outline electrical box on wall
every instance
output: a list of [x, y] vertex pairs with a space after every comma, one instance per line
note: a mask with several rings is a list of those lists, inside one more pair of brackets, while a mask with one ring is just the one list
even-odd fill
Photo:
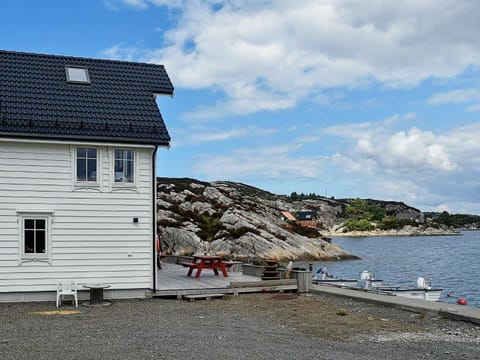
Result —
[[139, 222], [139, 218], [138, 217], [134, 217], [133, 219], [133, 223], [135, 223], [135, 224]]

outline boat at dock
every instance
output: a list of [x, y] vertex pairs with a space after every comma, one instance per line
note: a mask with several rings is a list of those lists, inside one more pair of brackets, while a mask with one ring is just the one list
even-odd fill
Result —
[[431, 286], [431, 282], [427, 282], [424, 277], [418, 277], [416, 283], [416, 287], [385, 286], [380, 286], [375, 288], [374, 290], [380, 292], [384, 292], [393, 295], [405, 297], [414, 299], [418, 299], [430, 301], [439, 301], [443, 290], [442, 288], [436, 288]]
[[378, 286], [382, 285], [383, 281], [375, 278], [375, 273], [367, 271], [362, 271], [359, 275], [358, 279], [350, 278], [340, 278], [335, 276], [328, 273], [326, 267], [318, 267], [312, 275], [312, 283], [317, 284], [339, 286], [349, 287], [370, 288], [375, 288]]
[[417, 277], [416, 286], [409, 287], [389, 285], [384, 284], [382, 280], [376, 279], [375, 273], [366, 270], [359, 273], [358, 279], [348, 278], [340, 278], [328, 273], [326, 267], [318, 267], [312, 276], [312, 283], [316, 284], [343, 287], [359, 290], [366, 290], [375, 293], [386, 295], [392, 295], [416, 299], [431, 301], [439, 301], [443, 290], [442, 288], [436, 288], [431, 286], [431, 281], [427, 282], [424, 277]]

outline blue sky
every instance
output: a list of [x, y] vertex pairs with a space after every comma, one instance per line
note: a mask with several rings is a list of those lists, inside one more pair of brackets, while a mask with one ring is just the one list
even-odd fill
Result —
[[175, 97], [159, 98], [158, 102], [173, 140], [171, 149], [159, 151], [159, 176], [190, 177], [206, 181], [221, 180], [239, 181], [280, 194], [289, 194], [293, 191], [339, 197], [356, 197], [403, 201], [422, 210], [480, 213], [480, 70], [480, 8], [476, 1], [432, 0], [398, 2], [374, 0], [216, 0], [137, 0], [31, 1], [2, 1], [2, 20], [0, 24], [0, 48], [8, 50], [149, 62], [164, 64], [175, 86]]

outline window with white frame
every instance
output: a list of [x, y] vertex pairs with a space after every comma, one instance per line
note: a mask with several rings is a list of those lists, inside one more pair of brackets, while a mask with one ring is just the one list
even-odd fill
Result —
[[98, 151], [97, 148], [91, 147], [76, 147], [76, 182], [97, 182]]
[[21, 214], [19, 218], [20, 236], [20, 245], [21, 257], [24, 259], [48, 259], [50, 256], [50, 232], [51, 214], [44, 213], [40, 214], [29, 214]]
[[134, 150], [128, 149], [114, 149], [114, 182], [118, 184], [119, 183], [125, 183], [130, 184], [134, 183], [135, 159], [135, 154]]

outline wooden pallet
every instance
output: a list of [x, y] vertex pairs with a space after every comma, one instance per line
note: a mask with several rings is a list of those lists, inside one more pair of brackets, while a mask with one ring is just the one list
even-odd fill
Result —
[[228, 294], [222, 293], [214, 293], [216, 294], [211, 293], [207, 293], [205, 294], [195, 294], [183, 295], [183, 299], [187, 300], [191, 302], [195, 301], [196, 300], [210, 300], [216, 298], [222, 298], [222, 299]]

